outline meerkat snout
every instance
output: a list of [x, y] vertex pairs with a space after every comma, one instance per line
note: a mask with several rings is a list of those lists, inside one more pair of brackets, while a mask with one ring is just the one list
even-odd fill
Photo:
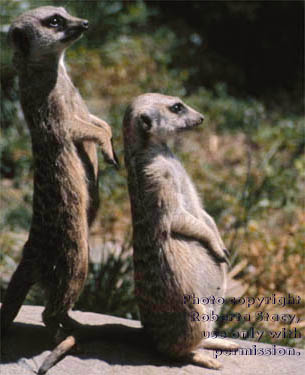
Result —
[[83, 20], [82, 25], [85, 30], [87, 30], [89, 28], [89, 24], [88, 20]]

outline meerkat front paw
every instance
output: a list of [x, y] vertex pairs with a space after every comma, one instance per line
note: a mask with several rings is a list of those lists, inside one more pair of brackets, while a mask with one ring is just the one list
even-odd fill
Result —
[[210, 241], [209, 246], [210, 249], [213, 254], [220, 262], [230, 264], [229, 257], [229, 253], [227, 249], [219, 243], [219, 241], [213, 240], [214, 241]]

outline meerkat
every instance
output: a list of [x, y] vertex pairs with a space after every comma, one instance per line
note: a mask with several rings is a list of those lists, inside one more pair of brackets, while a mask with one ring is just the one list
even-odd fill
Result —
[[[62, 329], [69, 331], [74, 329], [78, 325], [67, 315], [80, 294], [86, 280], [88, 265], [88, 227], [93, 221], [97, 208], [97, 163], [96, 144], [100, 145], [105, 161], [116, 165], [117, 161], [112, 145], [112, 134], [110, 126], [104, 121], [89, 113], [88, 109], [68, 75], [64, 63], [64, 51], [88, 29], [88, 20], [72, 17], [63, 7], [44, 6], [25, 12], [12, 22], [8, 37], [14, 51], [13, 61], [19, 77], [20, 100], [26, 121], [30, 131], [34, 164], [33, 215], [28, 239], [24, 246], [21, 260], [9, 284], [1, 309], [1, 322], [2, 334], [6, 331], [16, 316], [30, 288], [38, 282], [46, 293], [46, 305], [43, 314], [43, 321], [54, 337], [60, 337]], [[73, 342], [73, 337], [67, 341]]]
[[202, 331], [212, 331], [213, 322], [198, 321], [192, 317], [209, 313], [212, 308], [216, 314], [219, 310], [219, 306], [213, 305], [192, 304], [191, 300], [183, 296], [211, 297], [223, 297], [225, 293], [228, 254], [214, 221], [202, 207], [198, 194], [190, 178], [181, 164], [168, 147], [167, 142], [171, 135], [193, 128], [202, 123], [203, 116], [182, 102], [179, 98], [156, 94], [145, 94], [136, 98], [126, 110], [123, 124], [125, 163], [128, 173], [128, 186], [132, 213], [135, 285], [135, 291], [138, 301], [141, 319], [145, 331], [151, 338], [158, 350], [172, 358], [202, 366], [217, 369], [221, 366], [219, 362], [196, 350], [200, 346], [207, 348], [237, 349], [238, 345], [222, 339], [202, 340]]

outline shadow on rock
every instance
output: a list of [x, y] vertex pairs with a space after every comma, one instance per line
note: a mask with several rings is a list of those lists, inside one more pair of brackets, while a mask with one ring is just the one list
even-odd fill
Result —
[[[83, 325], [78, 331], [78, 340], [79, 344], [77, 350], [73, 350], [68, 353], [81, 359], [98, 359], [113, 365], [129, 365], [140, 366], [150, 364], [156, 366], [176, 366], [180, 367], [181, 363], [173, 362], [160, 357], [146, 336], [142, 328], [129, 327], [122, 324], [106, 324], [102, 325]], [[2, 363], [25, 362], [25, 358], [29, 359], [38, 356], [44, 352], [52, 350], [55, 346], [45, 327], [38, 325], [19, 323], [14, 323], [6, 336], [2, 339], [1, 354]], [[38, 357], [37, 361], [41, 362]]]

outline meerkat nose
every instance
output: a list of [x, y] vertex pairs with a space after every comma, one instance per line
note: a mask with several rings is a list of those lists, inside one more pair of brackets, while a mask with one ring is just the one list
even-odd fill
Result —
[[203, 114], [202, 116], [201, 114], [199, 120], [200, 124], [203, 122], [204, 118]]
[[84, 29], [88, 29], [89, 25], [89, 22], [87, 20], [83, 20], [82, 25]]

